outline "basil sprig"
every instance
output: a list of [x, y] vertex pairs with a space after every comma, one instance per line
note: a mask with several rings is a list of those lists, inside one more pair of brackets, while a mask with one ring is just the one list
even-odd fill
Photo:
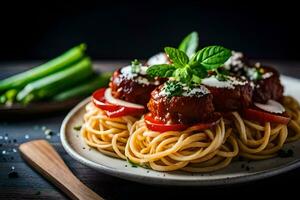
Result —
[[198, 47], [198, 43], [199, 39], [198, 34], [197, 32], [192, 32], [184, 38], [182, 42], [180, 44], [178, 48], [180, 50], [186, 53], [188, 57], [192, 57], [195, 53]]
[[209, 46], [200, 50], [190, 59], [185, 52], [175, 48], [167, 47], [164, 49], [166, 53], [172, 62], [172, 64], [164, 64], [154, 65], [150, 66], [147, 70], [147, 74], [152, 77], [161, 77], [163, 78], [172, 77], [176, 80], [189, 85], [193, 83], [197, 83], [197, 84], [201, 83], [202, 79], [208, 76], [208, 71], [216, 71], [221, 66], [230, 58], [231, 54], [230, 50], [221, 46]]

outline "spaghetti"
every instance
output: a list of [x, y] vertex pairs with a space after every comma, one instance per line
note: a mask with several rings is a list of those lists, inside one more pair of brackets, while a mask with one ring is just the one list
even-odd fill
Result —
[[239, 155], [249, 159], [256, 160], [269, 159], [267, 158], [275, 157], [280, 149], [282, 149], [283, 145], [288, 142], [297, 141], [300, 137], [300, 107], [298, 102], [293, 98], [289, 96], [285, 96], [283, 99], [283, 104], [285, 108], [287, 113], [291, 118], [291, 119], [288, 125], [271, 123], [267, 122], [263, 124], [254, 121], [250, 121], [242, 118], [239, 113], [235, 112], [232, 113], [233, 119], [233, 123], [230, 125], [233, 126], [233, 132], [237, 137], [238, 144], [240, 150]]
[[224, 168], [229, 165], [234, 157], [241, 156], [253, 160], [260, 160], [275, 157], [285, 143], [295, 141], [300, 138], [300, 107], [298, 102], [292, 97], [283, 97], [283, 104], [287, 113], [292, 118], [288, 125], [267, 122], [263, 124], [257, 122], [244, 119], [238, 112], [232, 112], [232, 118], [221, 119], [219, 123], [212, 128], [202, 131], [198, 131], [196, 127], [190, 127], [183, 131], [167, 131], [163, 133], [149, 130], [145, 124], [143, 116], [141, 119], [131, 116], [125, 116], [113, 118], [108, 117], [103, 111], [90, 102], [86, 107], [86, 112], [84, 116], [84, 123], [81, 130], [82, 137], [88, 145], [109, 156], [124, 159], [128, 159], [135, 163], [148, 167], [158, 171], [170, 171], [179, 170], [193, 172], [209, 172], [218, 170]]
[[185, 171], [196, 172], [208, 172], [217, 170], [225, 167], [230, 164], [232, 158], [238, 154], [238, 146], [235, 137], [231, 134], [232, 130], [231, 129], [225, 130], [225, 125], [223, 119], [213, 128], [202, 131], [199, 131], [193, 126], [183, 131], [167, 131], [162, 133], [148, 130], [143, 119], [141, 119], [135, 123], [132, 129], [130, 137], [126, 146], [125, 153], [126, 157], [133, 162], [150, 167], [155, 170], [160, 171], [171, 171], [180, 169]]
[[275, 157], [287, 142], [292, 142], [300, 139], [300, 105], [295, 99], [289, 96], [283, 96], [283, 87], [280, 81], [279, 72], [270, 67], [261, 66], [260, 64], [252, 65], [243, 58], [242, 54], [238, 54], [220, 46], [210, 46], [198, 51], [190, 62], [186, 53], [174, 48], [166, 47], [165, 52], [170, 62], [160, 65], [144, 66], [136, 60], [129, 66], [124, 67], [115, 71], [110, 82], [109, 88], [101, 88], [93, 93], [92, 102], [86, 106], [86, 112], [81, 132], [84, 141], [90, 146], [107, 155], [129, 161], [159, 171], [170, 171], [179, 170], [191, 172], [209, 172], [218, 170], [226, 167], [238, 156], [253, 160], [261, 160]]
[[288, 115], [290, 116], [291, 120], [289, 124], [288, 125], [288, 136], [286, 142], [292, 142], [300, 139], [300, 106], [298, 101], [292, 97], [290, 96], [285, 96], [283, 99], [283, 104], [285, 108]]
[[86, 107], [86, 112], [84, 116], [84, 123], [81, 129], [81, 134], [85, 141], [89, 146], [97, 148], [97, 150], [109, 156], [115, 157], [117, 158], [126, 159], [124, 152], [125, 152], [125, 148], [129, 135], [129, 131], [133, 125], [137, 118], [130, 116], [125, 116], [113, 118], [110, 118], [106, 116], [104, 111], [96, 107], [93, 103], [89, 103]]
[[269, 122], [267, 122], [263, 125], [256, 122], [245, 120], [236, 112], [231, 113], [234, 117], [234, 124], [235, 128], [233, 129], [234, 134], [237, 135], [237, 139], [240, 150], [239, 155], [254, 160], [258, 160], [270, 158], [276, 156], [276, 152], [282, 148], [286, 140], [288, 132], [286, 125], [278, 124], [274, 125]]

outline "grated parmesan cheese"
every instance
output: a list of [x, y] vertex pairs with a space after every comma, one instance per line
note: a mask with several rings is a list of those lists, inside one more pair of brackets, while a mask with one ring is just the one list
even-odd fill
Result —
[[121, 69], [121, 73], [120, 77], [129, 80], [127, 79], [132, 80], [139, 83], [139, 84], [146, 85], [152, 84], [157, 85], [159, 85], [159, 81], [151, 82], [145, 77], [138, 76], [140, 75], [144, 75], [148, 74], [146, 72], [148, 67], [144, 66], [141, 66], [140, 71], [139, 73], [132, 73], [132, 69], [130, 65], [128, 66], [126, 66]]
[[203, 79], [202, 82], [202, 84], [212, 87], [220, 88], [224, 88], [233, 89], [238, 85], [243, 85], [247, 84], [247, 81], [245, 80], [239, 80], [236, 78], [231, 76], [227, 76], [228, 79], [224, 81], [222, 81], [218, 80], [216, 76], [211, 76], [211, 77]]
[[[200, 97], [210, 93], [210, 92], [206, 87], [202, 85], [198, 85], [192, 88], [189, 87], [185, 84], [179, 82], [176, 84], [180, 84], [182, 87], [183, 93], [182, 91], [181, 96], [188, 97]], [[163, 88], [160, 90], [159, 95], [160, 96], [168, 96], [168, 94], [165, 89], [166, 89], [166, 83]]]
[[262, 78], [265, 79], [269, 78], [274, 75], [273, 74], [272, 72], [268, 72], [264, 74], [263, 73]]

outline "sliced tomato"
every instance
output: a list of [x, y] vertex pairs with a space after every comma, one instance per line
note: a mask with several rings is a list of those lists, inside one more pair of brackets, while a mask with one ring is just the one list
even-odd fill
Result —
[[101, 88], [93, 93], [92, 98], [92, 100], [95, 106], [105, 111], [107, 116], [110, 117], [114, 118], [115, 117], [119, 117], [127, 115], [140, 115], [144, 113], [144, 111], [143, 109], [139, 109], [128, 107], [116, 105], [112, 104], [107, 102], [104, 96], [106, 88]]
[[163, 132], [170, 131], [180, 131], [185, 129], [189, 126], [182, 124], [165, 124], [161, 121], [157, 120], [152, 117], [151, 113], [149, 113], [145, 115], [144, 118], [147, 128], [153, 131]]
[[106, 101], [104, 97], [104, 95], [106, 88], [102, 88], [100, 89], [95, 91], [92, 96], [92, 100], [95, 106], [103, 110], [108, 111], [115, 111], [120, 109], [120, 107], [116, 105], [111, 104]]
[[255, 109], [251, 108], [247, 108], [249, 109], [245, 109], [243, 113], [245, 118], [251, 120], [262, 122], [270, 122], [282, 124], [288, 124], [290, 120], [290, 118], [286, 116], [274, 114], [270, 113]]
[[109, 117], [113, 118], [115, 117], [119, 117], [129, 115], [141, 115], [145, 112], [143, 110], [132, 108], [125, 107], [119, 106], [121, 107], [117, 110], [111, 111], [106, 111], [106, 115]]
[[220, 118], [220, 117], [216, 120], [212, 122], [199, 123], [191, 125], [185, 124], [166, 124], [159, 120], [154, 119], [151, 114], [152, 113], [149, 113], [145, 115], [144, 118], [147, 128], [153, 131], [161, 132], [172, 131], [182, 131], [188, 128], [189, 127], [193, 127], [197, 129], [195, 130], [204, 130], [210, 128], [216, 124]]

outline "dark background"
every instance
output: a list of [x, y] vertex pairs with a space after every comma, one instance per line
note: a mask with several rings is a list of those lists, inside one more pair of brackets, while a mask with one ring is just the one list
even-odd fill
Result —
[[42, 1], [33, 4], [27, 1], [22, 3], [13, 1], [10, 5], [0, 7], [0, 37], [1, 41], [0, 56], [0, 61], [48, 59], [81, 42], [87, 42], [89, 54], [96, 59], [123, 59], [146, 58], [160, 50], [167, 45], [176, 46], [186, 34], [194, 30], [199, 32], [201, 46], [216, 44], [224, 45], [229, 48], [242, 51], [252, 58], [299, 60], [299, 13], [298, 5], [285, 1], [276, 2], [254, 1], [219, 1], [194, 1], [184, 0], [176, 2], [163, 3], [159, 1], [152, 1], [124, 3], [113, 1], [106, 2], [85, 0], [78, 2], [66, 2]]

